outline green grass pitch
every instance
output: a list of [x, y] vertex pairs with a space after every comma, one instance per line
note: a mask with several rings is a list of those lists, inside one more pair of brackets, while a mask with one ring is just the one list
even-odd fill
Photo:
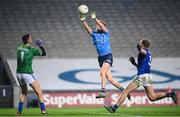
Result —
[[[128, 108], [124, 107], [120, 108], [115, 112], [117, 113], [110, 113], [106, 111], [103, 107], [101, 108], [61, 108], [47, 109], [48, 113], [49, 114], [45, 116], [58, 116], [75, 117], [84, 116], [99, 117], [110, 116], [127, 116], [131, 117], [136, 116], [140, 117], [147, 116], [180, 116], [180, 106], [175, 106], [171, 107], [132, 107]], [[23, 111], [23, 116], [43, 116], [40, 114], [40, 110], [37, 108], [32, 108], [28, 109], [26, 107]], [[0, 111], [0, 116], [15, 116], [16, 114], [16, 109], [5, 109], [1, 108]]]

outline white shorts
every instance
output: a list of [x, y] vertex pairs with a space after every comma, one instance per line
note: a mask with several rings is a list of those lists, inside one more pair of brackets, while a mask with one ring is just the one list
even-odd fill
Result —
[[28, 85], [32, 84], [36, 79], [37, 81], [37, 78], [35, 74], [34, 73], [32, 74], [18, 73], [17, 72], [17, 77], [18, 81], [21, 86], [24, 85]]
[[135, 81], [138, 86], [139, 86], [143, 85], [141, 86], [151, 86], [152, 84], [152, 75], [150, 74], [146, 74], [148, 73], [140, 75], [139, 76], [135, 76], [133, 79], [134, 83]]

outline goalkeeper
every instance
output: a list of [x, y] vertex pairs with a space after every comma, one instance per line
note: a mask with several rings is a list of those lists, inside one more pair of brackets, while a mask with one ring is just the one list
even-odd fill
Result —
[[[111, 66], [112, 68], [113, 61], [112, 50], [110, 44], [110, 35], [107, 26], [105, 22], [97, 18], [95, 12], [92, 12], [90, 16], [91, 16], [91, 20], [92, 18], [96, 24], [96, 29], [94, 32], [92, 29], [88, 24], [86, 21], [86, 15], [84, 14], [80, 14], [80, 19], [85, 29], [92, 38], [92, 42], [96, 49], [98, 56], [98, 60], [100, 68], [101, 87], [101, 92], [100, 90], [99, 95], [96, 96], [96, 98], [105, 98], [106, 94], [106, 90], [105, 88], [106, 84], [106, 80], [116, 87], [117, 88], [122, 91], [124, 90], [124, 89], [121, 84], [117, 81], [113, 79], [112, 74], [110, 68]], [[130, 96], [129, 97], [130, 99]]]
[[18, 46], [17, 49], [17, 78], [21, 88], [21, 94], [19, 98], [19, 102], [17, 115], [21, 115], [22, 113], [23, 108], [23, 104], [25, 100], [27, 97], [27, 85], [28, 85], [34, 90], [38, 97], [40, 103], [41, 113], [43, 114], [47, 114], [46, 111], [45, 106], [43, 100], [43, 93], [40, 87], [40, 85], [35, 74], [33, 73], [32, 66], [32, 61], [34, 56], [46, 56], [46, 52], [43, 46], [42, 40], [36, 40], [35, 42], [40, 49], [35, 48], [29, 45], [32, 43], [32, 39], [30, 34], [27, 34], [22, 37], [23, 44]]

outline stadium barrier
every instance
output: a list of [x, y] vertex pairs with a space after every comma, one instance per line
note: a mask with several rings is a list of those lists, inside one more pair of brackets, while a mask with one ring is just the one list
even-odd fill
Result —
[[17, 107], [18, 100], [16, 99], [18, 99], [20, 90], [19, 89], [16, 81], [12, 73], [6, 58], [4, 58], [0, 53], [0, 108], [6, 108], [13, 107]]
[[[59, 90], [63, 91], [64, 90], [99, 90], [101, 85], [100, 82], [99, 69], [97, 59], [93, 58], [91, 59], [35, 59], [34, 62], [33, 67], [34, 71], [36, 74], [43, 90], [51, 90], [49, 91]], [[153, 86], [157, 89], [165, 89], [170, 86], [174, 89], [180, 89], [180, 77], [179, 73], [180, 63], [180, 58], [154, 58], [153, 61], [151, 73], [153, 77]], [[112, 72], [113, 78], [120, 82], [125, 87], [131, 81], [133, 77], [137, 72], [136, 68], [127, 60], [129, 59], [119, 59], [115, 58], [114, 63], [112, 68]], [[14, 76], [15, 79], [16, 76], [16, 60], [8, 60], [11, 70]], [[107, 84], [106, 88], [110, 90], [114, 90], [115, 89], [113, 85], [109, 84]], [[141, 90], [144, 87], [140, 87]], [[32, 90], [31, 87], [30, 90]]]
[[0, 108], [6, 108], [13, 107], [13, 87], [11, 86], [2, 86], [1, 84], [0, 89]]
[[[52, 92], [54, 91], [48, 91], [44, 93], [44, 99], [45, 103], [48, 108], [55, 108], [74, 107], [102, 107], [104, 104], [109, 105], [115, 104], [121, 92], [119, 91], [113, 90], [115, 91], [108, 91], [107, 93], [107, 97], [104, 99], [97, 99], [95, 98], [98, 93], [97, 91], [58, 91]], [[129, 107], [134, 106], [176, 106], [171, 98], [165, 98], [157, 101], [151, 102], [147, 97], [144, 91], [136, 91], [131, 93], [131, 100], [126, 99], [124, 103], [123, 102], [123, 106]], [[28, 97], [28, 107], [31, 107], [38, 106], [37, 102], [37, 98], [34, 94], [30, 94]], [[180, 99], [180, 90], [176, 90], [178, 98]], [[166, 91], [167, 93], [167, 90], [157, 90], [158, 92], [162, 91]], [[180, 106], [180, 101], [178, 101], [178, 105]]]

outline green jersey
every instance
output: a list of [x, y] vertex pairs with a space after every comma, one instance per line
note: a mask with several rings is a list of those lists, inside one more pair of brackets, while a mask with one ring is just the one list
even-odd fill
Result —
[[42, 52], [38, 49], [30, 46], [28, 45], [27, 45], [21, 44], [23, 45], [19, 45], [17, 48], [17, 71], [16, 69], [17, 73], [24, 73], [31, 74], [33, 73], [32, 66], [33, 57], [36, 56], [40, 56]]

